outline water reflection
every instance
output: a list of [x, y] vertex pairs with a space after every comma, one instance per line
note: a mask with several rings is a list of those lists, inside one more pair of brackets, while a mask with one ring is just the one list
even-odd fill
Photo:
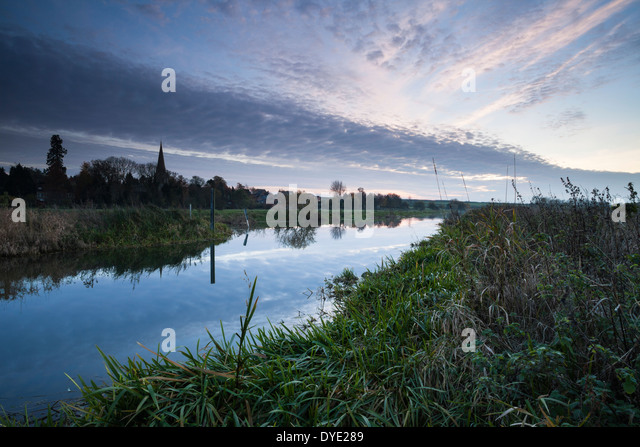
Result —
[[[71, 278], [79, 279], [88, 288], [92, 288], [99, 277], [109, 276], [115, 279], [126, 279], [135, 286], [143, 276], [147, 276], [156, 271], [161, 275], [163, 270], [178, 273], [196, 262], [203, 262], [204, 250], [210, 248], [210, 284], [215, 284], [216, 275], [215, 266], [215, 245], [202, 242], [145, 248], [128, 248], [113, 250], [85, 251], [42, 255], [35, 257], [0, 259], [0, 300], [11, 300], [47, 292], [59, 287]], [[266, 231], [272, 231], [276, 240], [281, 247], [304, 249], [316, 243], [317, 227], [278, 227], [272, 229], [266, 228], [250, 230], [244, 233], [243, 246], [247, 247], [250, 234], [263, 237]], [[342, 225], [327, 227], [332, 240], [341, 240], [349, 230], [362, 232], [364, 228], [347, 227]], [[376, 223], [375, 228], [394, 228], [400, 225], [402, 219], [392, 215]]]
[[0, 405], [7, 409], [27, 401], [74, 397], [67, 389], [73, 388], [65, 374], [99, 382], [106, 379], [105, 368], [95, 346], [123, 362], [131, 356], [148, 354], [136, 342], [157, 350], [164, 339], [161, 334], [165, 328], [175, 329], [178, 346], [193, 349], [199, 340], [208, 340], [207, 330], [217, 337], [221, 335], [221, 325], [228, 337], [239, 329], [239, 316], [244, 314], [248, 293], [247, 280], [257, 279], [258, 308], [253, 321], [256, 329], [283, 322], [289, 325], [301, 323], [298, 315], [316, 315], [320, 304], [308, 293], [324, 285], [324, 279], [350, 268], [359, 275], [392, 257], [396, 257], [411, 244], [436, 231], [439, 220], [403, 220], [396, 228], [377, 226], [372, 238], [357, 238], [358, 229], [346, 227], [264, 229], [241, 233], [224, 243], [214, 246], [207, 243], [109, 251], [68, 253], [28, 259], [0, 260], [0, 340]]
[[[210, 251], [211, 254], [210, 259], [210, 282], [211, 284], [215, 284], [215, 244], [211, 244]], [[245, 245], [246, 243], [246, 238], [245, 240]]]
[[145, 276], [157, 271], [161, 276], [163, 271], [179, 273], [194, 263], [202, 261], [204, 251], [209, 245], [205, 243], [185, 244], [146, 248], [129, 248], [114, 250], [84, 251], [69, 253], [59, 253], [30, 257], [0, 259], [0, 300], [11, 300], [48, 292], [65, 284], [69, 278], [77, 278], [88, 288], [93, 288], [99, 277], [107, 276], [116, 279], [125, 279], [135, 286]]
[[316, 242], [315, 237], [317, 228], [313, 227], [276, 227], [274, 230], [275, 237], [281, 246], [299, 249], [303, 249]]
[[335, 226], [330, 228], [330, 232], [331, 236], [334, 240], [337, 240], [342, 239], [343, 236], [346, 231], [346, 229], [342, 226]]

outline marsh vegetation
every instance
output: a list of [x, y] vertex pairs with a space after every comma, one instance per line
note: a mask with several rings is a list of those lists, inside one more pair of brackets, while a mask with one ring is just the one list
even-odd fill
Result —
[[[153, 426], [157, 425], [256, 426], [494, 426], [498, 425], [571, 426], [639, 425], [640, 407], [640, 232], [637, 195], [630, 183], [625, 222], [614, 222], [611, 217], [611, 198], [606, 190], [586, 194], [566, 180], [565, 185], [571, 197], [568, 202], [536, 195], [530, 204], [493, 204], [449, 218], [434, 236], [414, 244], [403, 255], [359, 276], [348, 269], [329, 279], [316, 295], [331, 305], [331, 314], [296, 326], [275, 325], [251, 332], [251, 319], [260, 300], [256, 293], [259, 277], [249, 284], [247, 306], [238, 332], [219, 339], [211, 337], [193, 350], [183, 350], [180, 363], [158, 352], [151, 360], [133, 359], [123, 363], [102, 352], [112, 383], [95, 383], [73, 378], [83, 393], [82, 405], [68, 404], [58, 424], [80, 426]], [[463, 329], [472, 328], [477, 334], [475, 352], [461, 350]]]

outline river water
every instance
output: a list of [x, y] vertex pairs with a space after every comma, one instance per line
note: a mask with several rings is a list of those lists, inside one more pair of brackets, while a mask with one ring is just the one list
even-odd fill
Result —
[[[283, 323], [290, 326], [303, 323], [307, 317], [317, 315], [323, 304], [317, 292], [326, 279], [339, 274], [348, 267], [359, 276], [392, 258], [396, 259], [414, 243], [436, 232], [441, 219], [405, 219], [391, 225], [375, 227], [369, 238], [353, 228], [268, 229], [248, 231], [214, 247], [195, 244], [145, 249], [132, 249], [43, 256], [33, 259], [0, 260], [0, 405], [7, 412], [21, 411], [27, 404], [31, 409], [56, 401], [78, 397], [79, 393], [67, 376], [100, 382], [108, 380], [105, 367], [97, 348], [121, 361], [138, 354], [146, 358], [150, 355], [138, 342], [155, 351], [167, 346], [170, 336], [162, 330], [170, 329], [178, 349], [189, 347], [193, 352], [199, 339], [201, 348], [209, 339], [207, 329], [215, 337], [221, 337], [221, 324], [227, 337], [238, 331], [250, 291], [249, 284], [256, 278], [257, 309], [251, 325], [255, 328]], [[179, 352], [170, 352], [168, 357], [180, 362], [182, 357]]]

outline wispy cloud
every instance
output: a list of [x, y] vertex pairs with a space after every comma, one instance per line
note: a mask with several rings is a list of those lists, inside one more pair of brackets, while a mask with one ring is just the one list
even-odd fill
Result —
[[584, 126], [586, 118], [586, 114], [581, 110], [574, 108], [564, 111], [554, 116], [550, 116], [547, 121], [546, 126], [555, 130], [570, 130], [571, 132], [575, 132]]
[[[452, 64], [443, 75], [453, 79], [466, 67], [472, 67], [482, 79], [484, 73], [503, 72], [506, 67], [513, 67], [508, 73], [510, 79], [497, 89], [498, 96], [487, 104], [469, 114], [458, 124], [467, 126], [497, 111], [519, 112], [529, 107], [554, 97], [582, 93], [584, 86], [582, 79], [591, 72], [603, 68], [598, 65], [614, 48], [625, 47], [627, 53], [632, 51], [637, 33], [627, 30], [626, 35], [614, 40], [609, 38], [621, 30], [625, 18], [619, 14], [623, 9], [631, 4], [631, 0], [620, 0], [601, 5], [596, 2], [567, 2], [523, 15], [509, 28], [495, 33], [486, 41], [481, 43], [465, 58]], [[584, 37], [615, 16], [620, 16], [609, 32], [598, 32], [593, 40], [582, 43]], [[573, 45], [579, 47], [578, 52], [568, 48]], [[452, 85], [444, 82], [435, 85]], [[541, 17], [533, 21], [534, 15]]]

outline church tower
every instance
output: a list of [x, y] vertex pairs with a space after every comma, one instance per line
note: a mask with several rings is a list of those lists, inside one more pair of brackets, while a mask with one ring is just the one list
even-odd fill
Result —
[[160, 142], [160, 147], [157, 165], [155, 175], [155, 181], [161, 186], [167, 182], [167, 173], [165, 165], [163, 151], [162, 146], [162, 142]]

